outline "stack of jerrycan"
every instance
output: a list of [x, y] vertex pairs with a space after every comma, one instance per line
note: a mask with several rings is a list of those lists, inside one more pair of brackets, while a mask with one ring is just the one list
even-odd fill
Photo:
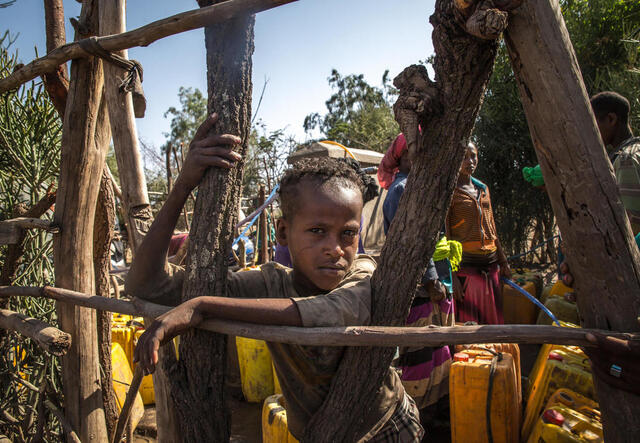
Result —
[[[503, 285], [503, 315], [505, 324], [535, 324], [538, 317], [539, 308], [526, 297], [521, 294], [516, 290], [507, 285]], [[543, 288], [542, 284], [543, 280], [541, 274], [527, 271], [514, 274], [512, 280], [530, 294], [537, 298], [541, 296]]]
[[262, 439], [263, 443], [298, 443], [298, 440], [288, 431], [287, 418], [284, 403], [283, 395], [277, 394], [266, 398], [262, 410]]
[[236, 337], [236, 342], [243, 394], [245, 398], [248, 402], [258, 403], [262, 402], [268, 397], [274, 394], [274, 373], [271, 356], [265, 341], [261, 340], [250, 339], [242, 337]]
[[[112, 318], [112, 344], [117, 344], [121, 347], [126, 358], [126, 362], [131, 372], [135, 370], [135, 364], [133, 363], [134, 351], [138, 339], [144, 331], [143, 319], [139, 317], [135, 318], [131, 316], [119, 314], [114, 314]], [[155, 396], [153, 386], [152, 376], [148, 375], [143, 378], [139, 392], [144, 405], [155, 404]], [[116, 371], [116, 362], [112, 361], [114, 375]], [[119, 360], [117, 364], [123, 364]]]
[[550, 442], [573, 443], [600, 443], [604, 441], [598, 406], [596, 402], [570, 390], [562, 388], [556, 391], [550, 398], [542, 414], [537, 421], [528, 439], [528, 443]]
[[511, 354], [479, 349], [469, 349], [454, 355], [454, 361], [451, 367], [449, 380], [450, 394], [451, 427], [452, 443], [473, 442], [489, 442], [489, 429], [494, 442], [516, 442], [519, 438], [521, 407], [515, 363]]
[[[576, 300], [576, 296], [572, 289], [564, 285], [561, 281], [557, 281], [551, 288], [546, 299], [542, 302], [559, 320], [579, 325], [580, 321]], [[544, 325], [549, 325], [553, 322], [549, 317], [542, 312], [540, 312], [537, 319], [537, 324]]]
[[526, 441], [531, 433], [534, 426], [543, 412], [547, 403], [554, 393], [560, 388], [570, 389], [576, 393], [595, 400], [595, 393], [589, 360], [579, 347], [571, 346], [562, 346], [554, 345], [542, 347], [529, 379], [529, 386], [527, 404], [522, 431], [522, 441]]

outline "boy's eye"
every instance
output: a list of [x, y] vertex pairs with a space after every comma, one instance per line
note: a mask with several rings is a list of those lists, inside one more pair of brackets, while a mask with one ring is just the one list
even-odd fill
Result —
[[347, 237], [353, 238], [354, 237], [357, 235], [357, 231], [351, 230], [346, 230], [343, 232], [343, 236], [344, 235]]
[[309, 231], [315, 234], [320, 234], [324, 232], [325, 231], [321, 228], [316, 228], [318, 227], [309, 229]]

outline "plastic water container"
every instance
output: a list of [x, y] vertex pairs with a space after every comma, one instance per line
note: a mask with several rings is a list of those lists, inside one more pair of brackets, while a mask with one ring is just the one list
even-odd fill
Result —
[[572, 350], [565, 350], [558, 348], [548, 353], [547, 358], [539, 372], [531, 381], [531, 388], [529, 393], [522, 431], [522, 440], [526, 441], [535, 423], [539, 417], [552, 394], [560, 388], [567, 388], [589, 398], [595, 399], [595, 390], [588, 360]]
[[263, 443], [298, 443], [298, 440], [289, 433], [288, 428], [286, 411], [284, 405], [284, 399], [282, 395], [276, 394], [266, 398], [263, 405], [262, 414], [262, 439]]
[[[580, 324], [580, 319], [577, 304], [575, 301], [575, 294], [568, 292], [563, 295], [549, 295], [544, 304], [559, 320], [575, 324]], [[540, 312], [537, 319], [537, 324], [542, 325], [548, 325], [552, 324], [552, 320], [544, 312]]]
[[[115, 392], [118, 409], [120, 411], [125, 401], [127, 392], [133, 378], [133, 374], [125, 352], [119, 343], [112, 343], [111, 351], [112, 369], [113, 387]], [[137, 393], [131, 412], [130, 419], [134, 430], [144, 413], [144, 407], [141, 396]]]
[[241, 379], [242, 389], [245, 398], [248, 402], [259, 403], [263, 402], [268, 397], [274, 394], [274, 382], [272, 361], [271, 356], [265, 341], [251, 339], [240, 337], [236, 337], [236, 342]]
[[601, 416], [598, 403], [593, 400], [588, 398], [569, 389], [561, 388], [556, 391], [552, 395], [545, 406], [545, 410], [557, 405], [562, 405], [581, 413], [599, 422], [601, 421]]
[[[491, 404], [489, 418], [494, 443], [509, 443], [518, 441], [521, 409], [518, 392], [515, 365], [511, 354], [503, 353], [501, 362], [492, 354], [486, 351], [469, 349], [463, 353], [455, 353], [449, 376], [451, 425], [452, 443], [488, 442], [487, 408], [489, 384], [492, 378]], [[491, 377], [491, 367], [494, 360], [494, 371]]]
[[545, 410], [538, 420], [527, 442], [528, 443], [600, 443], [604, 442], [602, 428], [600, 423], [564, 405], [556, 405]]
[[[502, 291], [503, 293], [503, 315], [505, 324], [535, 324], [538, 317], [538, 312], [539, 308], [526, 297], [521, 294], [515, 289], [507, 285], [503, 285]], [[537, 292], [535, 284], [531, 281], [528, 281], [523, 284], [517, 283], [526, 291], [531, 295], [536, 296]]]
[[486, 349], [490, 349], [496, 352], [509, 353], [512, 357], [515, 365], [517, 385], [517, 390], [520, 402], [522, 401], [521, 368], [520, 349], [517, 343], [498, 343], [496, 344], [483, 344], [461, 345], [456, 345], [455, 352], [464, 352], [470, 349], [479, 350]]

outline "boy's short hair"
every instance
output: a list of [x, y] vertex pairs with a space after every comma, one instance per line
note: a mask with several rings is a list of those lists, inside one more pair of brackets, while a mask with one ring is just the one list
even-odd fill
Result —
[[290, 220], [296, 209], [299, 186], [302, 180], [309, 180], [317, 184], [321, 184], [333, 181], [364, 193], [364, 185], [357, 172], [346, 163], [333, 158], [314, 158], [310, 159], [304, 159], [295, 163], [292, 167], [286, 170], [280, 182], [279, 195], [281, 209], [283, 218]]
[[590, 100], [592, 108], [596, 117], [601, 118], [609, 113], [613, 113], [617, 115], [620, 122], [624, 125], [628, 124], [630, 109], [630, 103], [624, 96], [612, 91], [604, 91], [593, 96]]

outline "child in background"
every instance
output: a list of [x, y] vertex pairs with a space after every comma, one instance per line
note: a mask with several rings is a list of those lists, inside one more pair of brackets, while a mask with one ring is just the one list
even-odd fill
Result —
[[[202, 296], [185, 302], [157, 319], [140, 338], [135, 351], [135, 358], [147, 373], [153, 372], [157, 363], [159, 346], [188, 329], [196, 327], [206, 318], [220, 318], [269, 325], [316, 327], [327, 326], [368, 325], [371, 319], [371, 293], [370, 278], [375, 268], [375, 261], [368, 256], [356, 254], [363, 201], [362, 182], [353, 169], [332, 159], [316, 159], [301, 162], [285, 173], [280, 186], [280, 199], [283, 216], [278, 222], [276, 235], [279, 243], [289, 248], [293, 269], [269, 262], [257, 270], [228, 274], [228, 297]], [[208, 166], [231, 168], [240, 157], [231, 148], [241, 140], [231, 135], [207, 135], [217, 119], [213, 115], [199, 129], [192, 143], [184, 166], [168, 198], [138, 250], [126, 282], [128, 294], [156, 302], [175, 305], [179, 302], [185, 272], [170, 273], [165, 269], [166, 253], [170, 238], [187, 196], [200, 182]], [[289, 430], [297, 439], [302, 438], [308, 422], [324, 401], [345, 351], [342, 347], [301, 346], [268, 342], [285, 400]], [[358, 431], [359, 441], [386, 441], [419, 442], [424, 434], [415, 404], [405, 392], [395, 371], [389, 368], [383, 383], [378, 389], [374, 405]]]
[[497, 236], [488, 186], [472, 177], [478, 163], [478, 148], [471, 141], [468, 145], [446, 220], [446, 234], [449, 239], [459, 241], [462, 245], [463, 251], [461, 267], [454, 275], [453, 280], [454, 297], [456, 301], [456, 316], [458, 322], [474, 321], [479, 324], [503, 324], [500, 276], [510, 278], [511, 274], [506, 258]]

